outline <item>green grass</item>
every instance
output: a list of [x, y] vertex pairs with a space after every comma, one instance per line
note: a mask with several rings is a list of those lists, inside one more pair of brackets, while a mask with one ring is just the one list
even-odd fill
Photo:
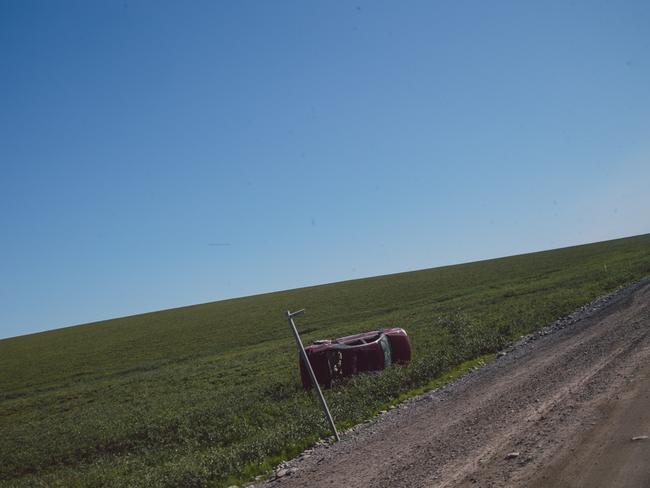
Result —
[[274, 293], [134, 316], [0, 341], [0, 486], [145, 486], [220, 486], [243, 480], [269, 469], [273, 463], [296, 454], [328, 432], [313, 397], [300, 389], [295, 348], [282, 312], [307, 307], [307, 315], [297, 320], [305, 341], [391, 326], [405, 327], [413, 340], [414, 359], [409, 367], [394, 367], [378, 374], [359, 375], [325, 393], [338, 426], [345, 428], [372, 416], [396, 400], [437, 385], [475, 365], [471, 361], [494, 352], [511, 339], [535, 330], [619, 285], [650, 274], [650, 234], [577, 247]]

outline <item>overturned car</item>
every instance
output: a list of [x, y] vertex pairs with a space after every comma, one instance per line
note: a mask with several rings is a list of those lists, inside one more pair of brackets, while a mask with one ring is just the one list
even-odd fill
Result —
[[[330, 388], [335, 380], [361, 372], [381, 370], [389, 366], [393, 363], [406, 364], [410, 362], [411, 356], [411, 348], [410, 341], [405, 330], [401, 328], [391, 328], [362, 333], [333, 340], [319, 340], [304, 348], [319, 385]], [[311, 389], [312, 383], [307, 368], [301, 358], [300, 367], [302, 384], [305, 389]]]

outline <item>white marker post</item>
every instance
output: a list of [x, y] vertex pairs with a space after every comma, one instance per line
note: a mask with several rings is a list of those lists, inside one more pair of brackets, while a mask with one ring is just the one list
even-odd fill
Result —
[[314, 372], [310, 363], [293, 319], [293, 317], [304, 314], [305, 310], [303, 309], [295, 312], [286, 311], [286, 315], [297, 345], [301, 359], [302, 359], [309, 373], [312, 384], [316, 390], [320, 402], [331, 429], [337, 441], [341, 441], [330, 412]]

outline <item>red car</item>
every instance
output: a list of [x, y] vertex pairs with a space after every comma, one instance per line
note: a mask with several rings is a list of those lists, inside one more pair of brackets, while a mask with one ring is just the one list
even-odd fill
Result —
[[[381, 370], [387, 367], [392, 363], [407, 364], [411, 358], [411, 350], [410, 341], [405, 331], [398, 327], [362, 333], [333, 340], [319, 340], [304, 348], [319, 384], [329, 388], [336, 379], [352, 375], [360, 372]], [[312, 383], [306, 365], [300, 360], [301, 379], [304, 389], [311, 389]]]

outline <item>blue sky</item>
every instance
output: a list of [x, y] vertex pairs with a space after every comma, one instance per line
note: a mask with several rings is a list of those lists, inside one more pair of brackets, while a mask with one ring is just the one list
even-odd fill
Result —
[[37, 2], [21, 0], [0, 2], [0, 228], [0, 338], [73, 324], [230, 297], [487, 258], [650, 232], [650, 2], [267, 2], [226, 1], [187, 2]]

